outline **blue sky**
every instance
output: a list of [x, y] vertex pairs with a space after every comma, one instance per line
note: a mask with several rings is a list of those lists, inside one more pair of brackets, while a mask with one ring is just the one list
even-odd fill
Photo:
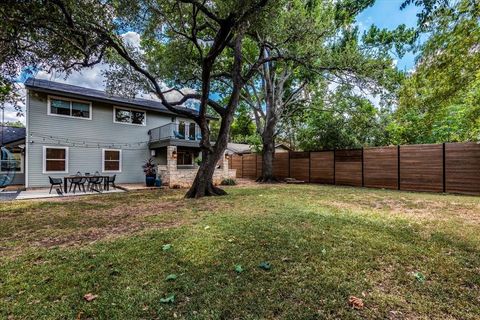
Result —
[[[416, 15], [420, 9], [412, 5], [403, 10], [400, 10], [400, 6], [403, 0], [377, 0], [373, 6], [365, 10], [357, 17], [357, 21], [360, 27], [361, 32], [369, 28], [373, 23], [380, 28], [395, 29], [399, 24], [404, 24], [408, 27], [416, 27], [417, 17]], [[396, 58], [398, 61], [397, 67], [402, 70], [411, 70], [414, 66], [414, 54], [408, 52], [402, 59]]]

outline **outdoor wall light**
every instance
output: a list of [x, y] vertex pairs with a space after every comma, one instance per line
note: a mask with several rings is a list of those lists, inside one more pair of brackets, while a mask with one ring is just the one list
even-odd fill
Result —
[[172, 159], [177, 159], [177, 153], [178, 152], [174, 151], [172, 153]]

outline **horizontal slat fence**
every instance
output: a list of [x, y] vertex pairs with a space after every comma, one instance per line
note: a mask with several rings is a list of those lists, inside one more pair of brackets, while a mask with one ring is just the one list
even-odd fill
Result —
[[393, 189], [398, 189], [398, 147], [384, 147], [364, 149], [363, 161], [364, 179], [364, 187]]
[[358, 186], [362, 186], [362, 150], [336, 150], [335, 153], [335, 184], [339, 185]]
[[[411, 145], [367, 148], [354, 150], [340, 150], [328, 151], [275, 153], [273, 160], [273, 173], [278, 179], [293, 178], [307, 182], [329, 184], [416, 191], [443, 192], [480, 195], [480, 144], [472, 143], [447, 143], [443, 144]], [[231, 157], [230, 167], [237, 170], [237, 178], [257, 179], [262, 174], [262, 162], [261, 155], [253, 154], [240, 156], [236, 155]]]

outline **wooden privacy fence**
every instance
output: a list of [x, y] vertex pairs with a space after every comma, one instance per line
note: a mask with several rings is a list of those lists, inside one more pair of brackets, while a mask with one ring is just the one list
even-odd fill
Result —
[[[365, 148], [361, 149], [308, 152], [295, 152], [275, 153], [273, 163], [273, 172], [278, 179], [293, 178], [313, 183], [329, 184], [416, 191], [443, 192], [480, 195], [480, 144], [472, 143], [445, 143], [441, 144], [409, 145]], [[262, 174], [262, 160], [260, 154], [248, 154], [242, 156], [234, 155], [230, 162], [230, 167], [237, 170], [237, 178], [257, 179]]]

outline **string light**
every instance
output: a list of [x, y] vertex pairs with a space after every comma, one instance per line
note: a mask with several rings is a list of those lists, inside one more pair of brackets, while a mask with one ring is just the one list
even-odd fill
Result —
[[[77, 146], [85, 148], [95, 148], [97, 149], [102, 148], [106, 148], [125, 147], [124, 150], [145, 150], [148, 146], [149, 140], [132, 143], [117, 143], [109, 141], [91, 140], [87, 141], [73, 138], [66, 138], [48, 135], [44, 135], [40, 133], [31, 133], [30, 135], [33, 139], [29, 142], [32, 143], [39, 141], [50, 143], [56, 143], [59, 145], [70, 146], [75, 147]], [[138, 144], [138, 148], [132, 147]], [[36, 140], [37, 137], [40, 140]], [[49, 140], [50, 142], [46, 141]]]

